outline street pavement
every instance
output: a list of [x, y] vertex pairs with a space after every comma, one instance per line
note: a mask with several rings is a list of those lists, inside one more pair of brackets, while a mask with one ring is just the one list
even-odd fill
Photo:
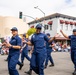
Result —
[[[45, 74], [46, 75], [72, 75], [72, 73], [74, 69], [74, 67], [71, 61], [70, 57], [70, 53], [68, 52], [53, 52], [52, 54], [55, 64], [55, 66], [53, 67], [49, 67], [50, 63], [50, 61], [48, 66], [47, 69], [44, 70]], [[7, 55], [0, 55], [0, 75], [9, 75], [8, 72], [7, 66], [7, 62], [5, 61], [4, 61], [7, 57]], [[25, 59], [24, 65], [22, 69], [23, 70], [18, 70], [20, 75], [28, 75], [24, 73], [24, 71], [28, 71], [29, 69], [29, 61], [28, 61]], [[17, 70], [19, 68], [18, 64], [17, 66]], [[34, 73], [34, 71], [32, 75], [37, 75]]]

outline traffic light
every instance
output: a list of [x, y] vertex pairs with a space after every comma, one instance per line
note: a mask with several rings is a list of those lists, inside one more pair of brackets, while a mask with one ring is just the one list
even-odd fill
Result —
[[22, 19], [22, 12], [19, 12], [19, 18]]

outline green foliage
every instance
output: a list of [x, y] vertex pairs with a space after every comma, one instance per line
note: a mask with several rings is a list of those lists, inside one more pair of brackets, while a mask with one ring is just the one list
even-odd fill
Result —
[[36, 29], [34, 28], [30, 28], [27, 32], [28, 35], [30, 36], [30, 35], [35, 33], [36, 31]]

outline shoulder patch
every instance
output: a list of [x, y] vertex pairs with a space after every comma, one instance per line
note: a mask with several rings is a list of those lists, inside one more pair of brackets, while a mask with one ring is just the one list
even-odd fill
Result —
[[31, 36], [34, 38], [35, 38], [35, 35]]

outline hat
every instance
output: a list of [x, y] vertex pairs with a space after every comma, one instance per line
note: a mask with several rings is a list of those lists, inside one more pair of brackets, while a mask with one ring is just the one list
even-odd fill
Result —
[[14, 27], [10, 30], [13, 31], [17, 31], [19, 30], [15, 27]]
[[49, 36], [50, 36], [50, 33], [45, 34]]
[[76, 29], [73, 29], [73, 32], [76, 32]]
[[42, 24], [37, 24], [36, 27], [36, 29], [42, 29]]
[[26, 34], [23, 34], [23, 37], [26, 37]]

